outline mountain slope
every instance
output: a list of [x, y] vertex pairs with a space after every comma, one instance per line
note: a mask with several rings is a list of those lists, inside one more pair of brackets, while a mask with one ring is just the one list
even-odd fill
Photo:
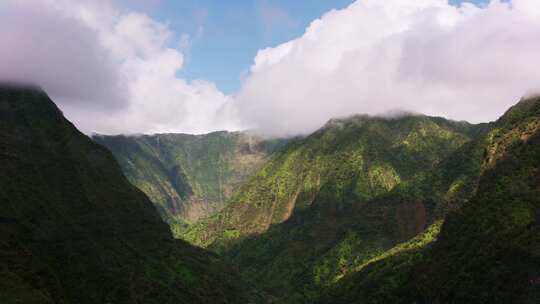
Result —
[[230, 274], [230, 269], [219, 262], [214, 255], [174, 239], [147, 197], [128, 182], [121, 172], [111, 153], [79, 132], [63, 116], [46, 94], [39, 90], [3, 86], [0, 91], [0, 206], [0, 297], [4, 303], [243, 303], [247, 301], [238, 285], [240, 281]]
[[257, 137], [243, 132], [216, 132], [204, 135], [166, 134], [131, 136], [112, 136], [94, 135], [93, 139], [111, 150], [115, 156], [127, 177], [131, 182], [148, 195], [155, 204], [165, 220], [172, 224], [185, 222], [192, 223], [221, 209], [225, 201], [238, 186], [266, 160], [268, 154], [282, 145], [284, 140], [264, 141]]
[[540, 298], [540, 113], [540, 97], [521, 101], [496, 122], [486, 137], [480, 180], [476, 195], [459, 209], [449, 214], [438, 236], [413, 248], [406, 244], [400, 246], [407, 250], [398, 250], [367, 265], [362, 266], [327, 291], [321, 303], [538, 303]]
[[[184, 236], [188, 240], [221, 252], [232, 261], [238, 264], [244, 278], [257, 283], [262, 288], [293, 303], [311, 302], [317, 297], [319, 288], [335, 281], [354, 265], [362, 264], [400, 242], [412, 238], [432, 223], [457, 201], [466, 199], [466, 195], [459, 192], [469, 184], [456, 182], [458, 178], [468, 179], [461, 173], [437, 168], [452, 168], [444, 161], [458, 151], [464, 155], [481, 158], [468, 143], [481, 134], [484, 127], [448, 121], [441, 118], [421, 116], [409, 116], [391, 119], [357, 116], [351, 118], [331, 121], [322, 129], [305, 139], [297, 140], [275, 156], [233, 195], [226, 208], [216, 215], [192, 227]], [[475, 173], [475, 167], [464, 162], [463, 166]], [[439, 172], [436, 177], [431, 171]]]

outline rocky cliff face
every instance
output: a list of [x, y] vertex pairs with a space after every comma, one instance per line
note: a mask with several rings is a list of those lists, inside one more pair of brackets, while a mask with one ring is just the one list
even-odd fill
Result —
[[79, 132], [62, 114], [45, 93], [40, 90], [3, 86], [0, 91], [0, 298], [2, 303], [242, 303], [247, 301], [240, 289], [238, 279], [214, 255], [172, 238], [170, 231], [146, 196], [127, 181], [110, 152]]
[[130, 136], [110, 136], [94, 135], [93, 139], [111, 150], [120, 164], [127, 178], [136, 186], [148, 195], [158, 208], [164, 219], [172, 225], [174, 230], [175, 224], [193, 223], [222, 209], [225, 201], [231, 196], [232, 192], [266, 161], [268, 154], [281, 147], [283, 140], [265, 141], [246, 132], [216, 132], [203, 135], [169, 134]]

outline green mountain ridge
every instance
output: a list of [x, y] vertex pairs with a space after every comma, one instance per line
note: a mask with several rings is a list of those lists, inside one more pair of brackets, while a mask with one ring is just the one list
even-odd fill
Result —
[[215, 255], [179, 240], [175, 240], [147, 197], [127, 181], [110, 152], [79, 132], [63, 115], [45, 93], [39, 90], [4, 85], [0, 89], [0, 205], [0, 303], [250, 303], [249, 298], [234, 270], [219, 260]]
[[[413, 113], [389, 118], [360, 115], [332, 120], [308, 137], [267, 141], [242, 132], [217, 132], [204, 135], [166, 134], [131, 136], [94, 136], [91, 140], [75, 129], [42, 91], [3, 86], [0, 90], [0, 166], [4, 171], [0, 179], [0, 299], [7, 303], [404, 303], [539, 303], [540, 295], [540, 98], [523, 99], [494, 123], [476, 125]], [[176, 235], [215, 254], [173, 238], [167, 223]]]
[[[524, 99], [494, 123], [475, 125], [415, 114], [389, 118], [360, 115], [331, 120], [308, 137], [292, 139], [278, 149], [270, 151], [230, 192], [222, 210], [188, 227], [177, 231], [177, 235], [194, 244], [210, 248], [238, 267], [244, 281], [251, 282], [258, 288], [277, 297], [277, 303], [441, 303], [474, 301], [464, 296], [456, 298], [452, 293], [473, 290], [463, 285], [452, 289], [432, 283], [454, 273], [445, 269], [433, 272], [423, 281], [418, 280], [426, 269], [438, 269], [437, 261], [445, 252], [433, 253], [448, 229], [446, 223], [478, 201], [489, 165], [508, 150], [510, 140], [531, 136], [535, 127], [538, 99]], [[499, 297], [485, 297], [487, 286], [475, 281], [480, 290], [484, 287], [484, 298], [480, 295], [477, 299], [495, 301]], [[530, 300], [510, 294], [498, 296], [510, 303], [518, 298], [522, 301]], [[476, 269], [468, 269], [461, 275], [477, 277]], [[457, 269], [450, 256], [446, 267]], [[529, 275], [529, 279], [536, 283], [535, 275]], [[444, 286], [455, 284], [449, 279]], [[463, 248], [458, 242], [452, 248]], [[461, 260], [455, 264], [467, 265]], [[461, 228], [454, 227], [458, 235]], [[479, 266], [484, 262], [475, 260]]]
[[484, 153], [481, 163], [481, 175], [475, 195], [459, 209], [449, 213], [438, 235], [434, 234], [425, 242], [410, 242], [396, 247], [392, 254], [382, 257], [376, 261], [353, 270], [349, 275], [326, 290], [320, 303], [538, 303], [540, 299], [540, 147], [540, 98], [531, 98], [522, 101], [508, 111], [494, 124], [485, 138]]
[[[309, 303], [317, 299], [320, 288], [332, 284], [356, 265], [361, 265], [396, 245], [417, 235], [469, 196], [470, 183], [480, 172], [472, 159], [481, 159], [483, 150], [479, 151], [470, 143], [484, 134], [487, 126], [449, 121], [443, 118], [415, 115], [389, 119], [377, 117], [356, 116], [345, 119], [335, 119], [307, 138], [294, 141], [277, 154], [232, 196], [226, 207], [219, 213], [192, 226], [184, 235], [185, 240], [218, 251], [238, 266], [245, 280], [256, 282], [260, 288], [279, 297], [286, 303]], [[459, 165], [449, 164], [447, 160], [452, 157], [459, 161]]]
[[200, 135], [178, 134], [165, 134], [126, 136], [115, 136], [93, 135], [93, 140], [111, 150], [121, 166], [126, 177], [155, 203], [162, 216], [171, 226], [176, 233], [186, 226], [212, 214], [220, 210], [233, 191], [252, 173], [266, 161], [268, 155], [282, 146], [287, 140], [264, 140], [247, 132], [227, 132], [223, 131]]

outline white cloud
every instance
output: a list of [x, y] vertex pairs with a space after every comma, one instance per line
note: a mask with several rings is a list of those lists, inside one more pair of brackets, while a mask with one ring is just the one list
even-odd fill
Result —
[[188, 82], [176, 76], [184, 64], [183, 49], [188, 41], [186, 35], [176, 35], [166, 25], [140, 13], [120, 11], [109, 1], [27, 0], [8, 0], [0, 4], [0, 40], [2, 44], [0, 51], [0, 81], [17, 81], [34, 83], [43, 87], [59, 105], [69, 119], [73, 120], [82, 131], [107, 133], [203, 132], [227, 128], [238, 128], [230, 121], [216, 116], [217, 111], [229, 100], [213, 84], [203, 81]]
[[240, 91], [234, 96], [225, 96], [213, 83], [202, 80], [189, 82], [177, 76], [184, 66], [184, 52], [188, 50], [192, 38], [186, 34], [172, 32], [167, 25], [140, 13], [119, 10], [112, 2], [103, 0], [3, 0], [0, 4], [0, 81], [11, 80], [37, 83], [46, 89], [68, 116], [82, 131], [106, 133], [201, 132], [223, 129], [257, 128], [268, 135], [287, 135], [312, 132], [331, 118], [356, 113], [382, 114], [395, 110], [412, 111], [477, 122], [495, 119], [522, 95], [540, 91], [540, 70], [536, 64], [540, 48], [540, 0], [494, 1], [481, 7], [466, 3], [458, 7], [449, 5], [446, 0], [358, 0], [345, 9], [331, 11], [311, 23], [301, 37], [278, 46], [259, 51]]
[[303, 36], [279, 46], [259, 51], [254, 64], [231, 108], [249, 126], [259, 128], [269, 135], [282, 135], [311, 132], [330, 118], [355, 113], [382, 114], [395, 109], [400, 109], [478, 122], [495, 119], [521, 96], [540, 87], [540, 70], [536, 64], [540, 48], [540, 0], [493, 1], [488, 5], [480, 7], [466, 3], [459, 7], [451, 6], [444, 0], [359, 0], [344, 9], [329, 12], [309, 26]]
[[99, 33], [89, 28], [69, 15], [62, 15], [56, 7], [33, 5], [38, 2], [24, 1], [9, 1], [0, 4], [0, 81], [15, 81], [36, 83], [44, 87], [54, 95], [80, 105], [85, 100], [91, 100], [93, 107], [110, 107], [115, 108], [123, 105], [126, 97], [126, 92], [122, 82], [120, 73], [115, 69], [113, 59], [109, 51], [101, 47]]

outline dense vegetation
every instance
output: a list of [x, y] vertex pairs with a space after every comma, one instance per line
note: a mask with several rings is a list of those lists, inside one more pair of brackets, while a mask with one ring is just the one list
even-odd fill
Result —
[[399, 243], [414, 237], [453, 208], [466, 201], [474, 187], [480, 168], [478, 164], [482, 157], [483, 150], [473, 143], [485, 135], [486, 125], [475, 126], [465, 123], [448, 121], [441, 118], [421, 116], [408, 116], [392, 119], [357, 116], [352, 118], [331, 121], [320, 130], [308, 137], [291, 143], [285, 150], [277, 154], [234, 194], [222, 212], [190, 228], [184, 236], [188, 240], [221, 253], [239, 266], [244, 279], [254, 282], [261, 288], [291, 303], [309, 303], [318, 298], [320, 288], [334, 283], [351, 270], [375, 258]]
[[[98, 136], [93, 139], [111, 148], [129, 180], [151, 196], [159, 212], [173, 227], [180, 228], [180, 220], [193, 221], [225, 206], [223, 210], [184, 229], [174, 229], [180, 237], [213, 250], [238, 267], [241, 277], [213, 254], [173, 238], [148, 198], [124, 177], [111, 153], [76, 130], [42, 91], [9, 87], [0, 89], [0, 208], [0, 300], [7, 303], [392, 303], [539, 303], [540, 295], [540, 98], [524, 99], [494, 123], [477, 125], [418, 115], [389, 118], [359, 116], [332, 120], [312, 135], [288, 141], [258, 141], [243, 133], [219, 132], [200, 136], [169, 134], [146, 136]], [[254, 292], [245, 281], [264, 292]]]
[[350, 275], [327, 290], [321, 303], [540, 303], [540, 98], [522, 101], [510, 110], [496, 123], [486, 137], [481, 177], [476, 195], [459, 209], [449, 214], [435, 242], [427, 242], [409, 250], [397, 252], [368, 265], [358, 268]]
[[265, 161], [268, 153], [280, 147], [286, 141], [263, 141], [252, 134], [241, 132], [217, 132], [204, 135], [168, 134], [130, 136], [112, 136], [94, 135], [93, 139], [111, 150], [122, 168], [126, 177], [155, 203], [162, 216], [173, 228], [173, 232], [177, 233], [188, 224], [219, 211], [235, 189]]
[[249, 302], [241, 290], [241, 283], [230, 268], [219, 262], [215, 255], [181, 241], [175, 240], [147, 197], [128, 182], [110, 152], [76, 130], [63, 116], [46, 94], [36, 89], [23, 89], [5, 86], [0, 91], [0, 303], [239, 303]]
[[538, 196], [537, 156], [538, 98], [521, 101], [495, 123], [476, 125], [423, 116], [407, 116], [391, 119], [362, 116], [333, 120], [309, 137], [293, 140], [276, 154], [231, 195], [224, 210], [181, 232], [180, 236], [200, 246], [209, 247], [237, 265], [244, 279], [287, 303], [447, 303], [489, 302], [510, 303], [537, 303], [539, 275], [537, 213], [534, 203]]

